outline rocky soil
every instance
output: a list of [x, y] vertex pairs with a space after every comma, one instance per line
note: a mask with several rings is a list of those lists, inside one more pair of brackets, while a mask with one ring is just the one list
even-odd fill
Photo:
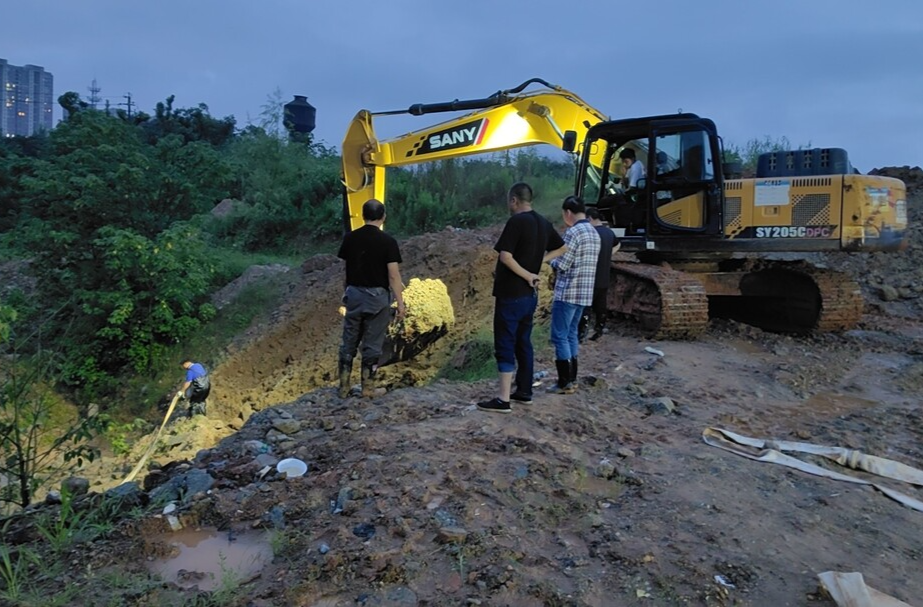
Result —
[[[923, 516], [874, 490], [740, 457], [704, 444], [702, 431], [715, 426], [753, 437], [849, 447], [923, 469], [923, 318], [923, 170], [904, 168], [882, 170], [910, 185], [911, 247], [899, 254], [836, 254], [817, 261], [849, 272], [861, 283], [868, 302], [861, 326], [844, 334], [792, 338], [716, 319], [701, 340], [649, 342], [629, 321], [615, 321], [609, 333], [580, 350], [582, 385], [575, 395], [554, 395], [537, 386], [533, 405], [516, 405], [510, 416], [477, 411], [474, 402], [494, 395], [495, 382], [430, 381], [438, 368], [463, 365], [491, 320], [495, 229], [474, 232], [449, 229], [402, 243], [404, 278], [442, 278], [457, 314], [452, 332], [413, 360], [383, 369], [387, 393], [371, 399], [337, 398], [334, 385], [342, 269], [333, 257], [318, 256], [287, 276], [291, 295], [266, 323], [251, 328], [216, 367], [209, 415], [174, 423], [139, 488], [119, 488], [128, 515], [113, 515], [114, 529], [93, 543], [75, 543], [53, 557], [80, 565], [44, 580], [45, 597], [80, 588], [63, 604], [86, 605], [509, 605], [523, 606], [696, 605], [833, 605], [818, 590], [817, 574], [829, 570], [862, 572], [869, 585], [912, 604], [923, 604]], [[199, 529], [220, 543], [177, 574], [154, 575], [152, 567], [183, 552], [175, 538]], [[209, 567], [246, 540], [272, 546], [256, 570], [238, 574]], [[8, 528], [7, 543], [49, 552], [36, 528], [21, 520]], [[288, 479], [274, 470], [278, 460], [293, 457], [308, 463], [306, 475]], [[537, 343], [537, 370], [553, 370], [553, 356], [547, 344]], [[542, 291], [539, 324], [547, 326], [550, 295]], [[888, 485], [923, 500], [923, 489], [888, 481]], [[134, 460], [125, 460], [112, 476], [121, 477]], [[103, 490], [119, 481], [111, 479], [92, 488]]]

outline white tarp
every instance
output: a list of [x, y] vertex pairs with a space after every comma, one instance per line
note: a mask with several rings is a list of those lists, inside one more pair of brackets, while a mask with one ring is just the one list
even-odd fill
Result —
[[783, 451], [802, 453], [822, 456], [848, 468], [865, 471], [883, 477], [923, 486], [923, 471], [899, 462], [865, 454], [856, 450], [785, 441], [769, 441], [742, 436], [727, 430], [707, 427], [703, 433], [703, 440], [708, 444], [753, 460], [778, 464], [819, 476], [854, 483], [872, 486], [891, 498], [915, 510], [923, 512], [923, 502], [917, 499], [877, 483], [829, 470], [784, 454]]

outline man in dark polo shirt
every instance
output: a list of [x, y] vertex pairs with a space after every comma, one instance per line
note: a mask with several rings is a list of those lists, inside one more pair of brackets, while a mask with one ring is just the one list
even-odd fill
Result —
[[[525, 403], [532, 403], [533, 362], [533, 349], [531, 341], [534, 314], [537, 303], [537, 287], [542, 263], [559, 256], [565, 252], [564, 241], [548, 220], [532, 209], [533, 192], [528, 184], [520, 182], [511, 187], [508, 197], [508, 206], [511, 216], [494, 248], [498, 253], [493, 292], [495, 299], [494, 326], [494, 344], [500, 382], [499, 397], [476, 404], [479, 409], [490, 412], [507, 413], [511, 412], [510, 399]], [[512, 383], [515, 370], [516, 391], [512, 393]]]
[[350, 388], [350, 376], [354, 359], [361, 345], [361, 377], [363, 397], [371, 397], [374, 393], [376, 371], [390, 317], [391, 294], [397, 302], [397, 319], [404, 318], [405, 308], [399, 265], [402, 261], [397, 241], [381, 230], [386, 216], [384, 205], [376, 199], [371, 199], [363, 205], [362, 211], [365, 225], [345, 235], [337, 256], [346, 261], [346, 273], [344, 302], [346, 309], [343, 327], [343, 336], [339, 354], [339, 397], [347, 398]]

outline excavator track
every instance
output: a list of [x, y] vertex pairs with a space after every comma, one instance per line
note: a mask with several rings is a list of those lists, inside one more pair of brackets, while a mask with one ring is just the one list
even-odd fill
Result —
[[785, 317], [792, 322], [792, 326], [777, 326], [774, 330], [802, 332], [836, 332], [854, 328], [860, 320], [863, 312], [864, 302], [859, 285], [844, 273], [815, 267], [807, 262], [786, 262], [759, 260], [749, 269], [753, 277], [770, 277], [759, 290], [785, 294], [783, 298], [776, 298], [785, 314], [779, 314], [780, 318]]
[[664, 267], [632, 263], [612, 263], [611, 280], [608, 296], [609, 310], [630, 316], [639, 322], [643, 329], [656, 339], [693, 339], [704, 333], [708, 323], [708, 302], [704, 285], [691, 275]]
[[849, 330], [855, 327], [862, 317], [864, 302], [859, 285], [844, 274], [838, 272], [814, 268], [811, 272], [821, 294], [822, 308], [815, 330], [821, 332], [832, 332]]

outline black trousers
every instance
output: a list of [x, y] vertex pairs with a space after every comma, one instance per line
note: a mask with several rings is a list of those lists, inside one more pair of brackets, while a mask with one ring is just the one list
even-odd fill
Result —
[[594, 288], [592, 305], [585, 308], [580, 323], [577, 334], [581, 337], [585, 337], [588, 332], [591, 310], [595, 317], [595, 323], [594, 330], [601, 331], [604, 326], [608, 314], [607, 299], [608, 287]]

